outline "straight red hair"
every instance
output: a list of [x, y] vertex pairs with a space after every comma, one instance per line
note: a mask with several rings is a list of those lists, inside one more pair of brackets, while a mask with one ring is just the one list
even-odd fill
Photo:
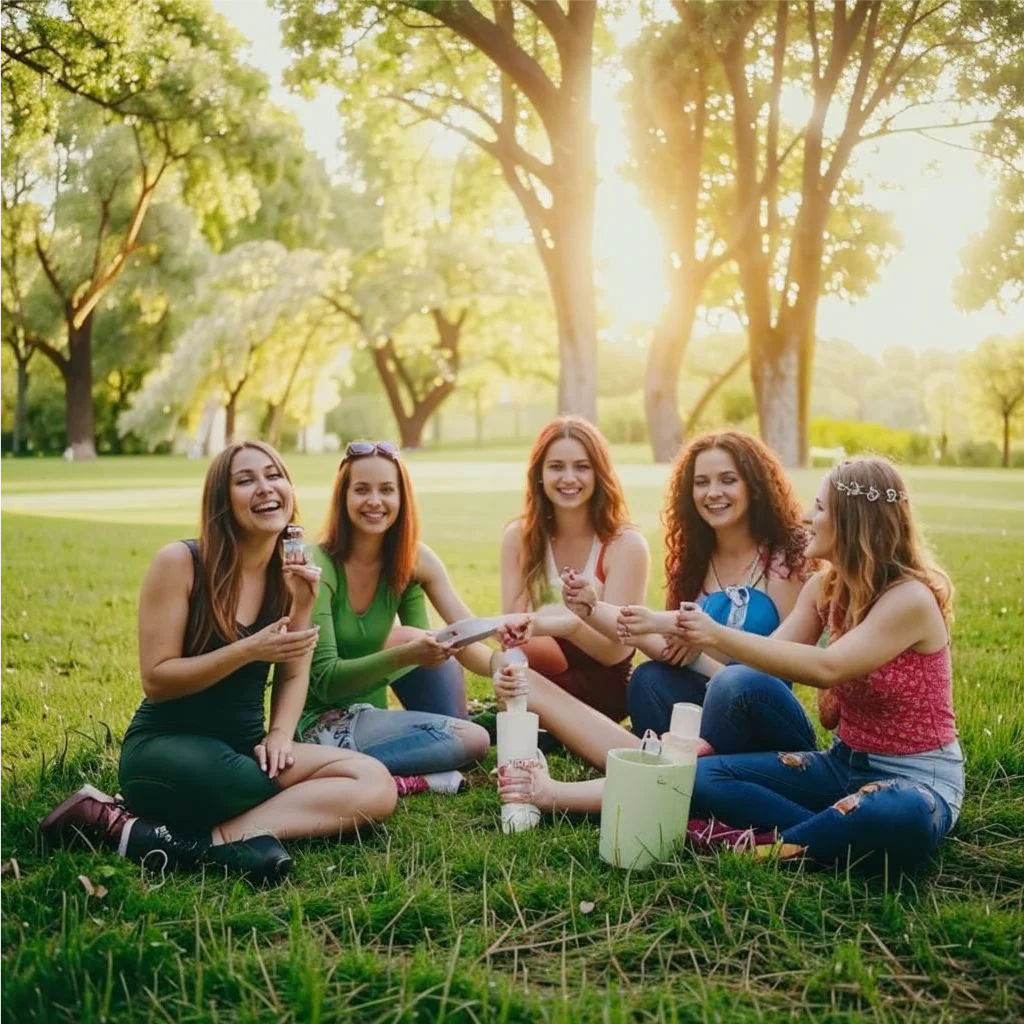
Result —
[[533, 607], [541, 605], [546, 584], [545, 575], [546, 550], [553, 534], [554, 520], [554, 506], [544, 491], [542, 480], [544, 460], [551, 444], [560, 439], [573, 439], [583, 446], [595, 471], [595, 487], [588, 509], [591, 524], [601, 543], [607, 543], [629, 524], [629, 513], [622, 487], [613, 466], [607, 441], [596, 426], [579, 416], [560, 416], [548, 423], [541, 431], [533, 445], [528, 459], [525, 502], [522, 517], [522, 544], [521, 567], [524, 591]]
[[353, 464], [368, 458], [377, 458], [395, 466], [398, 478], [400, 504], [397, 518], [385, 535], [383, 550], [383, 574], [388, 587], [394, 594], [399, 595], [405, 590], [412, 578], [417, 559], [419, 538], [419, 518], [412, 485], [407, 469], [400, 458], [389, 458], [376, 452], [372, 454], [347, 456], [341, 461], [332, 492], [327, 516], [320, 543], [322, 548], [340, 566], [351, 554], [355, 530], [347, 511], [347, 496], [351, 483]]

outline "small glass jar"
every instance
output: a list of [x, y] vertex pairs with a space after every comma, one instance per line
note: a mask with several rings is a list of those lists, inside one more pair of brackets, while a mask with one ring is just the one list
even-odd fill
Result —
[[284, 533], [283, 548], [284, 560], [286, 564], [306, 561], [305, 555], [304, 532], [303, 527], [297, 524], [287, 526]]

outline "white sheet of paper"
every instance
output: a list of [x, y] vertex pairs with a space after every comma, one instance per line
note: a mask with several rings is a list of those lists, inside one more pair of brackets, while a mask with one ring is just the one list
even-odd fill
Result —
[[493, 635], [506, 621], [505, 615], [488, 618], [470, 618], [458, 621], [434, 633], [434, 637], [442, 644], [453, 644], [458, 649]]

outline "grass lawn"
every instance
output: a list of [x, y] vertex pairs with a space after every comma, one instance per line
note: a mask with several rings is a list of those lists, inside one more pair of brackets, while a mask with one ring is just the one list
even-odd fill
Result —
[[[956, 705], [968, 764], [968, 796], [960, 823], [927, 873], [901, 880], [756, 864], [740, 855], [696, 856], [687, 850], [647, 874], [630, 876], [599, 861], [595, 821], [559, 819], [523, 836], [501, 835], [496, 794], [482, 771], [469, 792], [456, 798], [420, 796], [403, 801], [387, 825], [343, 842], [293, 843], [297, 867], [284, 886], [264, 893], [239, 881], [192, 875], [155, 877], [105, 851], [42, 855], [34, 825], [54, 803], [87, 780], [114, 792], [119, 739], [139, 699], [134, 614], [138, 586], [154, 550], [169, 539], [193, 535], [204, 465], [173, 458], [125, 459], [86, 465], [30, 460], [3, 463], [2, 680], [3, 1021], [11, 1021], [713, 1021], [1021, 1021], [1024, 1009], [1024, 472], [910, 470], [910, 489], [934, 544], [958, 586], [954, 655]], [[427, 541], [440, 553], [467, 602], [482, 614], [498, 610], [498, 537], [519, 503], [523, 453], [497, 449], [411, 457]], [[659, 510], [666, 472], [635, 451], [619, 452], [632, 510], [660, 563]], [[319, 527], [337, 457], [291, 457], [306, 523]], [[581, 763], [556, 757], [551, 768], [559, 777], [586, 777]], [[813, 494], [820, 472], [796, 474], [802, 496]], [[79, 875], [105, 890], [88, 896]], [[472, 691], [485, 696], [489, 684], [474, 678]], [[649, 597], [660, 604], [659, 571]]]

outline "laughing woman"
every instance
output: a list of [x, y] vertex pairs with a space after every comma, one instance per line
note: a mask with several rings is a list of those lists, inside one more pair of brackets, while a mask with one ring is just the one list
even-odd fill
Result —
[[[124, 803], [87, 786], [59, 806], [40, 826], [45, 838], [54, 843], [77, 836], [115, 847], [123, 857], [173, 865], [217, 864], [262, 879], [279, 879], [292, 863], [277, 839], [335, 835], [389, 815], [397, 799], [393, 781], [376, 761], [351, 752], [292, 742], [305, 697], [316, 630], [309, 624], [319, 581], [316, 570], [302, 562], [284, 565], [281, 536], [296, 515], [292, 484], [277, 452], [259, 442], [236, 442], [213, 459], [205, 478], [200, 539], [171, 543], [158, 552], [143, 583], [139, 608], [139, 653], [144, 698], [125, 735], [119, 771]], [[264, 695], [270, 666], [274, 667], [270, 728], [264, 726]]]
[[[562, 602], [562, 573], [568, 569], [590, 580], [601, 599], [619, 605], [644, 601], [650, 561], [646, 539], [629, 522], [625, 499], [604, 438], [595, 427], [579, 417], [565, 416], [552, 421], [540, 433], [528, 458], [526, 499], [522, 515], [506, 528], [501, 549], [502, 606], [505, 612], [536, 612]], [[535, 636], [524, 646], [531, 668], [567, 693], [617, 723], [627, 714], [627, 692], [634, 649], [571, 615], [544, 615], [546, 631], [560, 635]]]
[[[299, 732], [307, 742], [359, 751], [380, 761], [398, 778], [401, 793], [446, 785], [437, 775], [483, 759], [490, 745], [487, 730], [466, 720], [465, 677], [452, 651], [429, 634], [427, 598], [447, 623], [472, 615], [453, 589], [442, 561], [419, 538], [419, 522], [411, 480], [395, 444], [357, 441], [349, 444], [335, 481], [323, 539], [312, 556], [324, 572], [313, 618], [320, 631], [312, 666], [310, 691]], [[488, 675], [490, 651], [478, 644], [457, 654], [472, 669]], [[395, 691], [405, 710], [387, 710], [388, 687]]]

